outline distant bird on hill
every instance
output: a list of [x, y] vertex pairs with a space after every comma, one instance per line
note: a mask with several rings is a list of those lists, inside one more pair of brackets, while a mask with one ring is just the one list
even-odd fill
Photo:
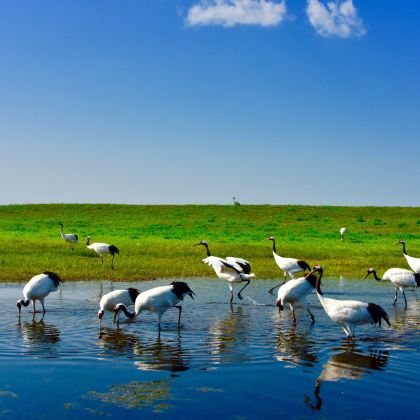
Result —
[[411, 271], [406, 269], [398, 268], [393, 268], [389, 269], [385, 272], [381, 278], [377, 275], [375, 268], [369, 268], [365, 277], [365, 280], [372, 273], [376, 281], [390, 281], [393, 285], [395, 289], [395, 293], [393, 305], [396, 306], [398, 289], [402, 293], [404, 298], [405, 304], [405, 310], [407, 307], [407, 300], [404, 291], [405, 288], [409, 288], [420, 287], [420, 274]]
[[60, 234], [63, 240], [66, 242], [70, 244], [70, 248], [73, 250], [74, 250], [74, 246], [78, 243], [78, 235], [74, 234], [67, 234], [63, 233], [63, 225], [60, 221], [59, 225], [60, 227]]
[[322, 292], [320, 286], [321, 279], [323, 274], [322, 266], [316, 265], [312, 271], [312, 273], [318, 272], [318, 277], [316, 283], [316, 290], [318, 298], [327, 315], [335, 322], [341, 326], [348, 337], [354, 338], [354, 331], [357, 325], [361, 325], [369, 323], [381, 325], [382, 318], [391, 327], [388, 316], [382, 307], [373, 303], [366, 303], [361, 301], [351, 300], [341, 300], [325, 297]]
[[204, 239], [195, 245], [201, 245], [206, 248], [207, 256], [202, 261], [213, 268], [218, 277], [227, 281], [230, 289], [230, 302], [232, 305], [233, 299], [233, 286], [234, 284], [246, 282], [245, 286], [239, 291], [237, 296], [241, 300], [243, 299], [241, 293], [249, 284], [251, 279], [255, 278], [255, 274], [251, 272], [251, 267], [249, 262], [241, 258], [233, 257], [228, 257], [225, 259], [211, 255], [208, 244]]
[[347, 228], [343, 227], [340, 230], [340, 238], [341, 242], [343, 240], [345, 235], [347, 232]]
[[107, 244], [105, 243], [97, 243], [97, 242], [90, 244], [91, 237], [89, 235], [87, 238], [86, 247], [96, 252], [101, 258], [101, 267], [103, 264], [103, 257], [107, 254], [111, 254], [112, 256], [111, 268], [114, 269], [113, 263], [114, 261], [115, 254], [119, 254], [119, 250], [116, 246]]
[[240, 206], [241, 205], [240, 202], [236, 201], [236, 199], [237, 198], [233, 197], [233, 202], [235, 206]]
[[128, 318], [132, 319], [138, 316], [144, 310], [151, 312], [156, 313], [158, 318], [158, 325], [159, 333], [161, 330], [161, 319], [163, 314], [169, 309], [173, 307], [177, 308], [179, 310], [178, 321], [178, 329], [180, 326], [182, 307], [180, 304], [186, 295], [188, 295], [194, 300], [194, 292], [189, 287], [187, 283], [176, 281], [167, 286], [156, 287], [141, 293], [137, 297], [135, 303], [135, 309], [134, 313], [128, 312], [126, 306], [122, 303], [116, 305], [114, 312], [114, 322], [120, 320], [118, 316], [120, 311], [123, 311]]
[[114, 290], [108, 293], [103, 296], [100, 301], [100, 308], [98, 312], [98, 316], [100, 323], [105, 311], [113, 312], [117, 304], [121, 303], [128, 307], [135, 304], [136, 298], [140, 293], [137, 289], [133, 288], [126, 289], [122, 289]]
[[[284, 273], [284, 280], [286, 280], [287, 274], [293, 279], [295, 274], [307, 270], [311, 271], [311, 269], [308, 263], [302, 260], [299, 260], [295, 258], [289, 258], [281, 257], [276, 251], [276, 243], [275, 238], [272, 236], [266, 239], [273, 241], [273, 254], [275, 261], [278, 266]], [[275, 286], [269, 290], [269, 293], [272, 293], [273, 290], [281, 285], [282, 283]]]
[[17, 300], [18, 314], [19, 318], [21, 314], [21, 307], [23, 306], [27, 307], [32, 300], [33, 308], [33, 315], [36, 311], [35, 306], [35, 301], [38, 300], [40, 301], [43, 309], [43, 314], [45, 314], [45, 308], [44, 303], [46, 295], [47, 296], [52, 292], [56, 291], [59, 285], [62, 281], [59, 275], [53, 272], [46, 271], [33, 277], [24, 287], [23, 292], [24, 299]]

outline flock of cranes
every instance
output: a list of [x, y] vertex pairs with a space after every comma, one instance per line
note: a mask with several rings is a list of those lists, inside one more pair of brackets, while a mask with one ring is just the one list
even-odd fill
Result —
[[[292, 311], [293, 322], [296, 322], [295, 308], [298, 304], [306, 309], [314, 323], [315, 318], [306, 301], [307, 295], [314, 290], [323, 309], [330, 319], [342, 327], [347, 337], [354, 338], [354, 330], [359, 325], [370, 323], [380, 325], [383, 320], [390, 326], [389, 317], [383, 308], [376, 304], [353, 300], [342, 300], [325, 297], [321, 290], [323, 268], [319, 265], [310, 266], [305, 260], [283, 257], [276, 251], [276, 239], [272, 236], [266, 239], [272, 241], [272, 251], [275, 262], [284, 274], [284, 282], [270, 289], [270, 293], [279, 286], [276, 303], [280, 314], [287, 303]], [[100, 323], [106, 310], [113, 313], [113, 322], [118, 324], [121, 311], [129, 320], [134, 318], [144, 311], [149, 311], [157, 315], [159, 333], [161, 328], [161, 318], [168, 309], [175, 307], [179, 310], [178, 327], [180, 326], [182, 308], [181, 304], [185, 296], [193, 297], [194, 293], [186, 282], [174, 281], [170, 285], [156, 287], [143, 292], [133, 288], [112, 291], [101, 298], [98, 316]], [[234, 285], [243, 284], [237, 295], [238, 299], [243, 300], [242, 293], [255, 275], [251, 270], [251, 263], [243, 258], [235, 257], [222, 258], [212, 255], [207, 241], [202, 240], [195, 246], [204, 246], [207, 255], [202, 261], [213, 269], [218, 277], [227, 281], [230, 291], [230, 305], [234, 299]], [[390, 268], [379, 278], [374, 268], [368, 268], [365, 280], [371, 273], [377, 281], [390, 281], [396, 290], [393, 305], [396, 305], [398, 290], [403, 294], [406, 310], [407, 300], [404, 292], [405, 288], [420, 287], [420, 259], [407, 255], [405, 241], [401, 240], [397, 242], [403, 246], [403, 254], [413, 271], [399, 268]], [[23, 299], [17, 300], [18, 316], [21, 317], [21, 307], [33, 303], [33, 312], [35, 315], [35, 302], [39, 300], [45, 314], [45, 298], [52, 292], [57, 290], [62, 280], [56, 273], [48, 271], [33, 277], [23, 288]], [[88, 235], [86, 245], [101, 257], [102, 265], [104, 255], [112, 254], [112, 268], [115, 255], [120, 253], [116, 246], [103, 243], [91, 243]], [[60, 223], [60, 234], [63, 240], [70, 244], [72, 251], [79, 240], [77, 235], [63, 233], [63, 224]], [[342, 228], [340, 234], [343, 240], [346, 229]], [[302, 277], [294, 278], [297, 273], [304, 273]], [[134, 313], [127, 309], [134, 305]], [[288, 275], [291, 279], [286, 281]]]

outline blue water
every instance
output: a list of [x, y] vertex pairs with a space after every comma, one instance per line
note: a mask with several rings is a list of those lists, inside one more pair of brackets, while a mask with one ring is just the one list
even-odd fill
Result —
[[[420, 305], [416, 295], [407, 290], [408, 307], [405, 312], [401, 301], [396, 308], [392, 307], [393, 290], [390, 284], [355, 280], [323, 280], [325, 292], [340, 299], [353, 298], [380, 304], [389, 314], [393, 328], [365, 326], [356, 329], [357, 340], [353, 342], [345, 338], [342, 329], [329, 320], [313, 294], [309, 298], [316, 320], [313, 325], [304, 309], [297, 309], [297, 324], [293, 325], [290, 311], [286, 309], [280, 316], [274, 304], [275, 298], [266, 292], [275, 282], [255, 280], [244, 292], [245, 299], [230, 307], [227, 284], [219, 279], [203, 280], [187, 280], [196, 295], [196, 301], [186, 298], [182, 315], [182, 328], [177, 330], [177, 309], [169, 310], [163, 317], [162, 333], [158, 336], [156, 319], [153, 314], [143, 314], [134, 322], [123, 322], [118, 329], [112, 325], [112, 314], [105, 314], [101, 329], [98, 324], [97, 313], [100, 296], [113, 289], [127, 287], [129, 283], [93, 282], [65, 283], [61, 291], [50, 295], [46, 301], [47, 312], [44, 318], [38, 313], [33, 321], [30, 307], [24, 308], [20, 324], [17, 317], [16, 300], [21, 297], [22, 284], [0, 284], [2, 308], [0, 338], [0, 415], [9, 418], [86, 418], [136, 416], [147, 418], [281, 418], [358, 418], [381, 419], [399, 417], [415, 418], [419, 409], [420, 338], [419, 329]], [[169, 283], [163, 280], [136, 284], [141, 290]]]

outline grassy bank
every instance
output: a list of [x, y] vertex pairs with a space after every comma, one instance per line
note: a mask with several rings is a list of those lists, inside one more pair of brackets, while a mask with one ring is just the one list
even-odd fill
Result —
[[[273, 234], [276, 238], [278, 251], [281, 255], [305, 259], [309, 264], [322, 263], [328, 277], [361, 277], [369, 266], [375, 266], [379, 271], [394, 266], [408, 268], [400, 247], [393, 244], [400, 238], [406, 239], [408, 254], [420, 257], [420, 208], [384, 207], [280, 206], [143, 206], [121, 205], [77, 205], [56, 204], [52, 205], [22, 205], [0, 206], [0, 281], [25, 280], [44, 270], [56, 271], [66, 280], [103, 278], [119, 280], [136, 280], [167, 277], [196, 277], [214, 275], [212, 269], [203, 264], [204, 248], [191, 246], [203, 238], [207, 240], [214, 256], [239, 256], [250, 260], [254, 271], [259, 278], [273, 278], [281, 275], [271, 255], [271, 242], [263, 240]], [[100, 259], [85, 247], [84, 237], [92, 234], [92, 240], [117, 245], [122, 255], [116, 257], [116, 269], [111, 271], [109, 256], [105, 257], [104, 268], [99, 272]], [[82, 240], [73, 253], [59, 235], [58, 221], [63, 221], [66, 233], [77, 233]], [[344, 225], [349, 230], [346, 240], [340, 242], [338, 230]]]

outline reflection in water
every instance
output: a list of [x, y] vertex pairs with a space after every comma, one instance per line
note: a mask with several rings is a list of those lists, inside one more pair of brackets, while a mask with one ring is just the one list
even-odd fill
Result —
[[60, 330], [50, 323], [45, 323], [43, 318], [37, 322], [34, 318], [32, 321], [26, 321], [22, 323], [19, 321], [17, 325], [18, 330], [22, 337], [24, 351], [33, 354], [37, 357], [44, 358], [58, 357], [56, 346], [60, 339]]
[[318, 361], [318, 357], [315, 352], [315, 342], [308, 340], [307, 332], [302, 332], [298, 333], [296, 325], [292, 324], [288, 332], [286, 333], [279, 331], [278, 335], [277, 352], [276, 358], [278, 361], [291, 363], [295, 365], [313, 367]]
[[321, 384], [323, 381], [330, 382], [345, 380], [359, 380], [372, 371], [384, 370], [387, 364], [389, 355], [387, 350], [380, 350], [372, 346], [369, 350], [368, 354], [364, 353], [356, 349], [355, 343], [347, 343], [340, 349], [344, 351], [332, 355], [323, 367], [323, 370], [316, 381], [314, 392], [315, 402], [311, 402], [309, 397], [305, 396], [304, 400], [306, 405], [316, 412], [321, 409], [323, 401], [320, 396]]
[[249, 338], [250, 319], [248, 314], [244, 314], [244, 308], [238, 305], [235, 309], [230, 305], [228, 316], [223, 319], [215, 321], [209, 328], [210, 354], [216, 357], [214, 363], [240, 363], [249, 362], [251, 358], [247, 349]]
[[[417, 296], [414, 296], [414, 302], [410, 302], [405, 310], [401, 308], [395, 307], [392, 308], [392, 318], [393, 316], [392, 326], [394, 330], [399, 330], [401, 331], [410, 330], [414, 327], [419, 327], [420, 306], [418, 305], [418, 301]], [[406, 293], [412, 293], [411, 291]]]
[[174, 372], [178, 372], [188, 370], [189, 368], [185, 359], [181, 344], [181, 336], [179, 333], [176, 338], [171, 340], [167, 339], [162, 340], [159, 336], [151, 341], [143, 343], [137, 342], [134, 348], [135, 359], [139, 359], [135, 363], [139, 370], [154, 370]]
[[159, 336], [150, 340], [142, 342], [138, 336], [116, 329], [105, 328], [101, 327], [99, 331], [98, 338], [98, 346], [100, 350], [98, 354], [101, 357], [115, 356], [115, 354], [128, 356], [136, 359], [135, 365], [141, 370], [161, 370], [173, 372], [184, 371], [189, 369], [184, 357], [181, 342], [181, 335], [179, 334], [173, 339], [166, 338], [162, 340]]
[[98, 335], [98, 345], [101, 351], [99, 353], [100, 356], [106, 356], [110, 352], [112, 356], [115, 352], [121, 355], [128, 355], [133, 353], [134, 346], [138, 340], [136, 336], [123, 331], [118, 329], [113, 329], [105, 327], [100, 327]]

